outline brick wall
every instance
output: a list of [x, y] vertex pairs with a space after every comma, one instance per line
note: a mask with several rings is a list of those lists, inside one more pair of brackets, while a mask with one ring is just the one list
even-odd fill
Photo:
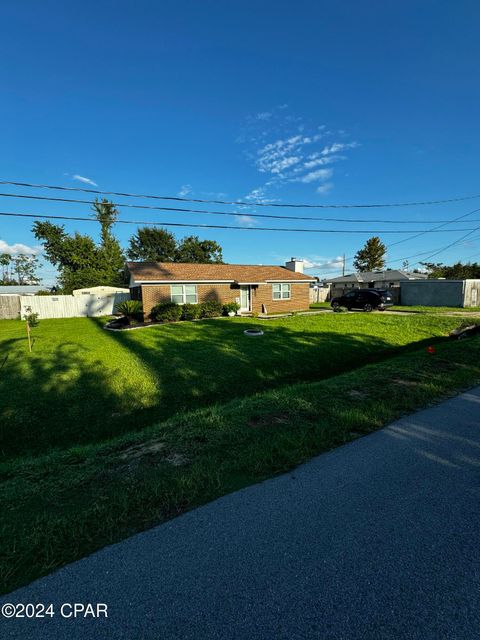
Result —
[[[197, 285], [197, 292], [198, 302], [203, 302], [209, 300], [217, 300], [223, 304], [236, 301], [240, 294], [239, 288], [232, 288], [231, 284], [217, 284], [205, 284]], [[152, 308], [157, 304], [171, 301], [171, 292], [170, 285], [141, 285], [144, 314], [147, 319]]]
[[[305, 310], [309, 308], [309, 283], [291, 283], [291, 300], [273, 300], [272, 284], [262, 284], [251, 288], [252, 311], [256, 313], [262, 313], [262, 303], [266, 308], [268, 313], [286, 311]], [[240, 289], [230, 284], [198, 284], [197, 289], [199, 303], [208, 300], [217, 300], [222, 303], [239, 301], [240, 295]], [[152, 308], [157, 304], [171, 301], [170, 285], [141, 285], [144, 314], [147, 319]]]
[[267, 313], [273, 313], [306, 310], [309, 308], [309, 283], [295, 283], [291, 282], [291, 299], [273, 300], [272, 284], [262, 284], [257, 287], [252, 287], [252, 311], [256, 313], [262, 313], [262, 304], [266, 306]]

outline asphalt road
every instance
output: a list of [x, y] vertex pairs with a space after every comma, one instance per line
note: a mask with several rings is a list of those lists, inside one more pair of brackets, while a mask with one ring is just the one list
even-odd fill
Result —
[[[480, 635], [480, 388], [401, 420], [384, 429], [317, 458], [290, 473], [230, 495], [147, 532], [107, 548], [1, 599], [2, 603], [54, 603], [54, 618], [0, 620], [0, 637], [22, 639], [115, 640], [119, 639], [324, 640], [419, 640], [478, 639]], [[108, 619], [61, 618], [60, 603], [105, 603], [108, 607]]]

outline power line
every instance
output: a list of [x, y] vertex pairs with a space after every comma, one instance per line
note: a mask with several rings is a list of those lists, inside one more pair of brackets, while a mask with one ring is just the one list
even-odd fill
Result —
[[[429, 254], [431, 250], [427, 251], [425, 251], [408, 256], [401, 258], [396, 259], [387, 261], [389, 265], [390, 264], [407, 260], [412, 258]], [[480, 236], [475, 236], [474, 238], [470, 238], [470, 240], [473, 240], [480, 239]], [[457, 242], [461, 242], [463, 238], [460, 238]], [[474, 254], [474, 256], [470, 256], [470, 257], [474, 257], [476, 255], [480, 255], [478, 254]], [[418, 262], [417, 262], [413, 264], [418, 264]], [[467, 258], [467, 260], [469, 259], [471, 258]]]
[[[430, 230], [417, 231], [414, 235], [389, 244], [386, 248], [387, 250], [392, 247], [424, 235], [428, 233], [436, 233], [445, 227], [462, 219], [480, 211], [480, 208], [477, 208], [453, 219], [453, 220], [444, 222]], [[394, 262], [400, 262], [419, 255], [423, 255], [428, 251], [423, 253], [392, 260], [387, 260], [387, 264], [390, 264]], [[355, 255], [345, 258], [345, 263], [349, 262], [355, 258]], [[460, 231], [468, 230], [473, 232], [474, 230], [464, 229]]]
[[[430, 250], [393, 260], [388, 260], [388, 265], [393, 263], [411, 259], [412, 258], [426, 255], [426, 257], [422, 260], [426, 261], [435, 256], [462, 242], [466, 238], [476, 231], [480, 229], [480, 226], [459, 238], [455, 241], [431, 253], [430, 254]], [[421, 263], [418, 261], [413, 264], [415, 265]]]
[[104, 191], [96, 189], [91, 189], [79, 187], [69, 187], [54, 185], [37, 184], [33, 183], [12, 181], [0, 180], [0, 184], [10, 185], [31, 188], [38, 188], [89, 193], [99, 195], [104, 195], [165, 200], [185, 202], [194, 202], [206, 204], [214, 204], [244, 206], [292, 208], [316, 208], [320, 209], [339, 208], [378, 208], [391, 207], [422, 206], [451, 203], [465, 201], [480, 198], [480, 194], [474, 195], [443, 199], [394, 203], [343, 204], [311, 204], [289, 203], [283, 204], [252, 201], [248, 202], [244, 201], [233, 201], [191, 198], [176, 196], [171, 196], [127, 193], [126, 192]]
[[425, 260], [427, 260], [443, 252], [451, 247], [456, 245], [458, 244], [471, 235], [471, 234], [480, 229], [480, 225], [474, 229], [460, 238], [426, 257]]
[[[387, 250], [392, 247], [404, 242], [411, 240], [424, 235], [427, 233], [437, 232], [447, 226], [480, 211], [480, 209], [478, 208], [473, 210], [455, 218], [452, 221], [443, 223], [439, 225], [428, 231], [424, 231], [418, 232], [414, 235], [395, 242], [390, 244], [387, 248]], [[388, 260], [386, 264], [390, 264], [393, 262], [399, 262], [405, 260], [407, 260], [411, 257], [415, 257], [418, 255], [424, 255], [422, 254], [416, 254], [416, 255], [393, 260]], [[461, 243], [462, 238], [457, 241]], [[456, 242], [451, 244], [452, 246], [457, 243]], [[469, 231], [471, 232], [475, 231], [475, 229]], [[467, 236], [471, 234], [468, 232]]]
[[[451, 224], [450, 221], [440, 220], [393, 220], [371, 219], [339, 218], [307, 216], [290, 216], [267, 214], [259, 214], [240, 212], [213, 211], [209, 210], [185, 208], [144, 205], [124, 203], [114, 203], [110, 203], [115, 207], [124, 207], [136, 209], [140, 209], [200, 214], [236, 217], [244, 215], [253, 218], [263, 218], [293, 220], [328, 221], [346, 223], [369, 223], [392, 224], [435, 224], [439, 222]], [[35, 196], [23, 194], [0, 193], [0, 197], [24, 199], [54, 202], [94, 205], [94, 201], [89, 200], [66, 198], [42, 196]]]
[[[117, 220], [114, 224], [125, 224], [163, 226], [181, 227], [198, 228], [229, 229], [247, 231], [268, 231], [291, 232], [320, 233], [376, 234], [393, 234], [412, 233], [412, 230], [381, 230], [325, 229], [291, 228], [261, 227], [246, 227], [234, 225], [218, 225], [153, 221]], [[40, 219], [54, 219], [72, 221], [77, 221], [96, 222], [96, 218], [90, 217], [39, 214], [8, 212], [0, 212], [0, 216]], [[461, 231], [476, 231], [479, 227], [472, 229], [464, 229]], [[432, 230], [431, 232], [449, 232], [449, 230], [438, 231]], [[426, 233], [431, 231], [427, 230]]]

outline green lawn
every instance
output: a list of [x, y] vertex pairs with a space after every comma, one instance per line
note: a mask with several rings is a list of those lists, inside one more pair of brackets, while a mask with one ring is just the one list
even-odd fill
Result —
[[[424, 348], [425, 336], [437, 335], [450, 326], [448, 321], [423, 322], [425, 317], [378, 317], [368, 314], [369, 335], [362, 339], [356, 331], [367, 329], [361, 314], [340, 318], [336, 332], [330, 324], [316, 324], [317, 330], [325, 327], [325, 339], [310, 346], [322, 363], [324, 371], [331, 370], [323, 351], [346, 368], [354, 353], [375, 354], [400, 342], [395, 332], [419, 341], [416, 349], [327, 379], [276, 388], [230, 402], [177, 415], [139, 431], [129, 430], [134, 418], [125, 413], [118, 431], [131, 432], [112, 440], [67, 448], [46, 454], [13, 459], [0, 463], [0, 593], [9, 591], [101, 547], [231, 491], [289, 469], [316, 454], [364, 435], [407, 412], [480, 382], [480, 337], [462, 341], [438, 340], [434, 355]], [[68, 347], [76, 356], [71, 366], [102, 361], [107, 373], [115, 369], [117, 373], [104, 379], [118, 382], [122, 366], [128, 394], [140, 380], [142, 368], [150, 381], [140, 393], [153, 403], [151, 364], [132, 358], [132, 349], [101, 333], [94, 323], [75, 321], [76, 339]], [[168, 349], [162, 340], [171, 340], [178, 359], [176, 381], [187, 372], [181, 346], [191, 349], [195, 335], [217, 336], [218, 344], [213, 340], [209, 351], [214, 369], [223, 343], [238, 342], [238, 331], [248, 323], [234, 322], [158, 328], [132, 334], [127, 339], [154, 347], [159, 368]], [[284, 343], [295, 337], [293, 346], [285, 345], [284, 366], [292, 366], [288, 359], [297, 358], [299, 377], [302, 363], [313, 363], [301, 341], [312, 339], [312, 324], [284, 326], [271, 325], [271, 332], [277, 328]], [[38, 381], [36, 401], [29, 399], [28, 374], [23, 372], [23, 400], [19, 397], [15, 379], [3, 384], [16, 395], [19, 408], [33, 432], [37, 427], [35, 419], [48, 395]], [[62, 346], [62, 323], [44, 323], [35, 358], [47, 360]], [[240, 366], [249, 360], [253, 372], [245, 382], [259, 381], [257, 368], [268, 355], [265, 347], [241, 344], [241, 355], [233, 355], [231, 362]], [[99, 378], [87, 378], [84, 407], [86, 418], [70, 420], [70, 439], [74, 441], [89, 415], [88, 397], [99, 409], [103, 391], [93, 385]], [[62, 354], [61, 389], [52, 395], [50, 433], [63, 428], [55, 407], [64, 391], [71, 402], [74, 397], [68, 385], [69, 368]], [[224, 398], [244, 392], [240, 376], [236, 387], [226, 380], [216, 394]], [[43, 383], [50, 388], [56, 375], [52, 370]], [[12, 359], [26, 360], [23, 352], [11, 351]], [[85, 382], [82, 371], [74, 376], [79, 384]], [[327, 345], [330, 340], [336, 348], [337, 358]], [[265, 338], [274, 346], [275, 336]], [[13, 335], [19, 327], [12, 325], [10, 330]], [[201, 386], [197, 378], [192, 378], [193, 384]], [[181, 381], [179, 389], [188, 389]]]
[[[119, 333], [108, 332], [102, 328], [104, 320], [83, 318], [41, 321], [34, 333], [35, 342], [32, 354], [28, 354], [24, 324], [19, 321], [0, 321], [0, 449], [3, 459], [100, 441], [138, 430], [155, 422], [166, 420], [180, 411], [193, 409], [301, 381], [317, 381], [390, 356], [400, 349], [425, 345], [440, 338], [459, 323], [458, 319], [423, 315], [395, 316], [376, 314], [323, 314], [315, 316], [300, 316], [263, 321], [238, 318], [166, 325]], [[243, 330], [260, 324], [266, 335], [258, 338], [243, 336]]]
[[[439, 313], [461, 313], [459, 314], [468, 313], [480, 313], [480, 307], [469, 307], [465, 308], [455, 307], [446, 307], [438, 306], [440, 307], [424, 306], [415, 306], [395, 305], [389, 308], [389, 310], [398, 311], [405, 311], [419, 313], [428, 313], [432, 314]], [[327, 309], [331, 308], [330, 302], [321, 302], [319, 303], [313, 303], [310, 305], [310, 309]]]
[[418, 313], [428, 313], [432, 314], [439, 313], [452, 313], [452, 312], [461, 314], [466, 313], [480, 313], [480, 307], [468, 307], [464, 308], [456, 307], [434, 306], [436, 307], [428, 306], [415, 306], [395, 305], [389, 309], [391, 310], [406, 311]]

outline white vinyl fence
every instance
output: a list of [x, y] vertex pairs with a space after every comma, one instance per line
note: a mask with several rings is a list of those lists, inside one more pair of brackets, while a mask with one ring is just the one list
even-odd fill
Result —
[[90, 317], [111, 315], [114, 311], [116, 306], [122, 301], [130, 299], [129, 293], [116, 293], [106, 296], [88, 295], [76, 296], [68, 295], [46, 296], [20, 296], [21, 318], [26, 314], [29, 307], [33, 313], [38, 313], [39, 319], [58, 318], [81, 317]]
[[309, 291], [309, 297], [310, 303], [314, 303], [325, 302], [329, 298], [330, 288], [329, 286], [325, 287], [311, 287]]

